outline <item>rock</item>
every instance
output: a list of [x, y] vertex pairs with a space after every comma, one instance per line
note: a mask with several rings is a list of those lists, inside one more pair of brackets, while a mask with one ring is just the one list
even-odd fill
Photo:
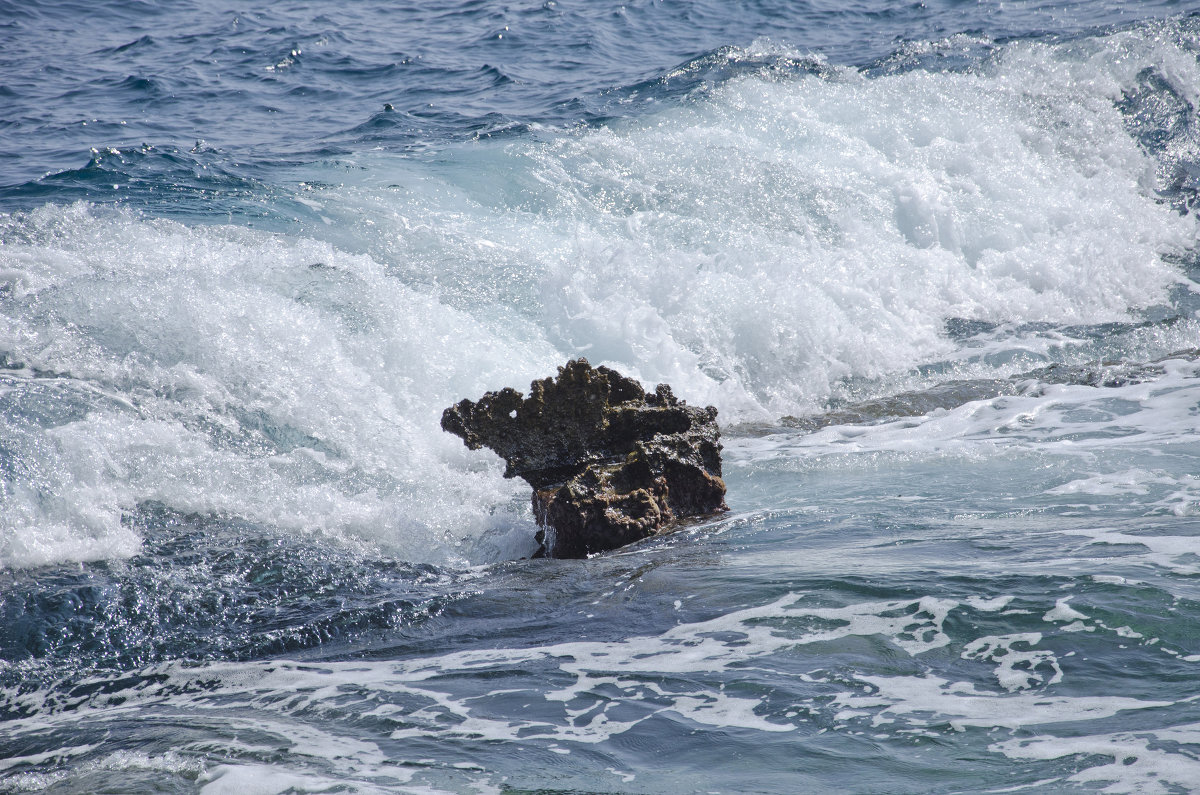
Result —
[[558, 377], [533, 381], [528, 398], [511, 388], [485, 394], [477, 403], [466, 399], [443, 411], [442, 428], [461, 437], [470, 449], [490, 448], [506, 460], [505, 477], [523, 477], [533, 488], [533, 509], [539, 525], [540, 557], [577, 558], [616, 548], [666, 530], [683, 519], [727, 510], [721, 469], [719, 433], [715, 407], [696, 408], [676, 399], [664, 383], [648, 394], [638, 382], [605, 367], [594, 368], [582, 357], [559, 368]]

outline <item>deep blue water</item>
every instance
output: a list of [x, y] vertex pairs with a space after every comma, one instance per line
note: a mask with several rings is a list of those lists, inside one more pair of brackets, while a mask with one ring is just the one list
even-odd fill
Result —
[[[786, 2], [276, 3], [0, 3], [0, 792], [504, 792], [1195, 792], [1200, 780], [1200, 269], [1195, 208], [1200, 181], [1200, 4], [1168, 2]], [[730, 514], [588, 561], [529, 560], [535, 529], [524, 484], [503, 479], [500, 460], [439, 431], [442, 407], [505, 385], [519, 388], [581, 354], [721, 412]]]
[[243, 5], [218, 2], [0, 4], [0, 70], [5, 111], [0, 121], [0, 200], [4, 209], [27, 209], [49, 201], [86, 199], [196, 216], [272, 213], [285, 168], [377, 149], [411, 156], [482, 136], [524, 135], [638, 115], [655, 102], [672, 102], [739, 74], [752, 73], [779, 59], [731, 52], [765, 39], [837, 63], [878, 69], [907, 42], [933, 41], [961, 34], [983, 38], [906, 62], [965, 69], [1008, 38], [1051, 39], [1143, 19], [1183, 15], [1187, 3], [990, 3], [756, 2], [743, 4], [639, 2], [615, 4], [549, 1], [541, 3], [463, 3], [443, 9], [420, 3], [367, 2], [332, 6], [304, 2]]

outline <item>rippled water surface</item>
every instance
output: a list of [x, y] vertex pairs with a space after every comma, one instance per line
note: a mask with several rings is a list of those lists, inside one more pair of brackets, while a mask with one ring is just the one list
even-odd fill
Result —
[[[1200, 6], [1177, 2], [530, 3], [0, 3], [0, 792], [670, 792], [1200, 792], [1200, 284], [1195, 207], [1200, 180]], [[720, 410], [730, 513], [589, 561], [526, 560], [536, 547], [526, 486], [503, 478], [500, 460], [439, 430], [442, 408], [490, 389], [523, 385], [579, 355]]]

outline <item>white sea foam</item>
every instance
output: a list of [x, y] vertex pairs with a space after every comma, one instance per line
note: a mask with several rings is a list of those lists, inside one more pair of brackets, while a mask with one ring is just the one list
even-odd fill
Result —
[[[1061, 681], [1063, 673], [1056, 656], [1052, 652], [1033, 648], [1042, 640], [1041, 633], [1020, 633], [1012, 635], [981, 637], [965, 645], [961, 657], [968, 659], [990, 660], [997, 663], [996, 677], [1000, 685], [1010, 691], [1055, 683]], [[1015, 644], [1020, 644], [1028, 648], [1018, 650]]]
[[1164, 484], [1173, 485], [1178, 482], [1176, 478], [1165, 472], [1155, 473], [1136, 468], [1113, 473], [1095, 475], [1074, 480], [1048, 490], [1047, 493], [1056, 495], [1075, 494], [1085, 494], [1103, 496], [1130, 494], [1142, 496], [1148, 494], [1151, 485]]
[[[222, 710], [232, 701], [251, 704], [269, 714], [342, 710], [340, 695], [392, 693], [384, 702], [372, 695], [369, 715], [393, 721], [393, 738], [434, 734], [457, 737], [475, 736], [514, 741], [530, 737], [587, 743], [601, 742], [665, 711], [696, 724], [747, 728], [771, 732], [791, 730], [791, 724], [763, 717], [764, 698], [735, 696], [710, 687], [698, 689], [686, 683], [701, 675], [735, 673], [742, 664], [798, 647], [856, 637], [880, 637], [910, 655], [921, 655], [950, 643], [941, 626], [958, 602], [930, 597], [907, 601], [868, 602], [833, 608], [805, 606], [793, 594], [773, 602], [728, 613], [706, 621], [681, 624], [657, 635], [612, 642], [569, 642], [530, 648], [475, 649], [396, 662], [215, 664], [196, 669], [163, 666], [152, 673], [165, 673], [180, 701], [197, 708]], [[85, 687], [76, 689], [79, 696], [48, 698], [42, 693], [9, 695], [37, 715], [13, 731], [34, 732], [87, 715], [138, 713], [143, 699], [158, 699], [157, 687], [142, 688], [113, 702]], [[305, 729], [278, 729], [298, 751], [353, 759], [367, 766], [378, 760], [379, 748], [373, 743], [324, 733], [318, 725], [305, 723]], [[496, 690], [464, 697], [444, 685], [448, 677], [517, 672], [526, 670], [564, 683], [560, 687], [537, 692]], [[511, 709], [512, 695], [541, 705], [524, 716], [495, 713]], [[259, 715], [246, 719], [264, 731], [276, 724], [274, 719]], [[621, 693], [619, 701], [597, 694]], [[627, 713], [619, 720], [609, 710]]]
[[1172, 81], [1198, 81], [1194, 60], [1165, 41], [1144, 34], [1096, 40], [1085, 48], [1013, 44], [995, 63], [970, 74], [911, 73], [867, 79], [853, 69], [802, 78], [761, 75], [732, 80], [680, 107], [645, 118], [531, 145], [481, 146], [440, 162], [435, 180], [409, 164], [359, 158], [370, 180], [401, 184], [404, 191], [349, 188], [326, 195], [322, 209], [358, 222], [346, 245], [363, 245], [383, 262], [463, 296], [499, 294], [520, 305], [558, 348], [616, 364], [649, 381], [668, 380], [688, 399], [715, 403], [733, 417], [775, 416], [813, 407], [845, 376], [878, 377], [953, 351], [939, 331], [949, 315], [1003, 321], [1097, 322], [1125, 318], [1130, 309], [1161, 301], [1180, 275], [1161, 255], [1194, 243], [1194, 220], [1174, 213], [1154, 197], [1156, 165], [1129, 136], [1114, 102], [1147, 69], [1170, 62]]
[[952, 682], [935, 676], [907, 677], [864, 676], [858, 678], [872, 687], [866, 695], [850, 693], [839, 695], [836, 700], [839, 705], [868, 711], [876, 725], [894, 720], [933, 715], [956, 730], [971, 728], [1014, 728], [1107, 718], [1126, 710], [1142, 710], [1169, 706], [1175, 702], [1143, 700], [1118, 696], [1051, 696], [1044, 693], [1012, 693], [1001, 695], [979, 690], [968, 682]]
[[1152, 564], [1180, 574], [1190, 575], [1200, 573], [1200, 563], [1196, 562], [1200, 554], [1200, 536], [1168, 534], [1128, 533], [1102, 528], [1081, 528], [1062, 531], [1070, 535], [1083, 536], [1090, 539], [1089, 544], [1118, 545], [1128, 545], [1141, 547], [1148, 550], [1139, 557]]
[[1065, 597], [1056, 601], [1055, 607], [1044, 614], [1043, 620], [1049, 622], [1069, 622], [1089, 618], [1086, 615], [1070, 607], [1068, 603], [1071, 597]]
[[[25, 715], [8, 721], [7, 730], [16, 742], [54, 736], [64, 727], [98, 729], [106, 724], [161, 711], [161, 718], [222, 727], [193, 746], [184, 738], [174, 752], [185, 761], [194, 749], [210, 757], [218, 747], [225, 764], [198, 772], [205, 792], [318, 790], [340, 780], [369, 791], [402, 785], [406, 791], [432, 791], [454, 780], [453, 790], [497, 785], [485, 769], [453, 763], [454, 755], [434, 764], [399, 753], [433, 739], [448, 747], [462, 742], [466, 754], [480, 741], [565, 753], [605, 744], [636, 729], [655, 731], [655, 721], [680, 723], [694, 730], [782, 733], [812, 730], [812, 720], [846, 733], [889, 724], [895, 733], [937, 736], [939, 732], [1038, 727], [1040, 737], [993, 743], [992, 751], [1012, 756], [1050, 758], [1088, 751], [1072, 739], [1079, 727], [1128, 711], [1149, 712], [1175, 702], [1114, 695], [1072, 695], [1052, 689], [1071, 676], [1037, 632], [951, 641], [942, 627], [949, 613], [962, 610], [967, 621], [1002, 609], [999, 598], [981, 604], [932, 598], [817, 608], [791, 596], [647, 635], [610, 642], [568, 642], [524, 648], [474, 649], [404, 660], [303, 663], [284, 661], [155, 667], [137, 686], [121, 688], [102, 678], [75, 682], [68, 691], [7, 692], [5, 705]], [[1003, 690], [998, 692], [931, 673], [900, 675], [827, 669], [830, 650], [853, 648], [862, 637], [883, 640], [915, 662], [955, 643], [962, 661], [955, 670], [983, 682], [991, 671]], [[66, 764], [90, 755], [92, 747], [65, 747], [13, 763], [17, 767], [52, 758]], [[306, 760], [301, 769], [261, 762], [284, 749], [289, 760]], [[1079, 773], [1079, 780], [1102, 780], [1110, 771], [1104, 765]], [[1165, 742], [1173, 728], [1143, 732]], [[1067, 737], [1054, 737], [1055, 725], [1073, 725]], [[766, 692], [758, 685], [762, 674], [766, 675], [776, 685]], [[1170, 765], [1190, 764], [1163, 750]], [[108, 759], [89, 763], [109, 767], [127, 763]], [[609, 768], [614, 777], [627, 778], [631, 771]]]
[[[440, 409], [463, 397], [545, 375], [570, 355], [612, 364], [649, 383], [668, 380], [684, 399], [718, 405], [724, 421], [765, 419], [817, 408], [848, 379], [900, 379], [923, 362], [952, 360], [959, 352], [942, 331], [949, 316], [1004, 322], [1094, 323], [1129, 319], [1136, 309], [1162, 303], [1183, 277], [1168, 257], [1195, 244], [1195, 220], [1158, 200], [1162, 166], [1137, 145], [1115, 103], [1149, 68], [1187, 97], [1200, 85], [1196, 60], [1169, 39], [1143, 30], [1063, 44], [1014, 43], [972, 71], [881, 74], [829, 67], [822, 76], [766, 72], [737, 77], [654, 114], [599, 127], [453, 149], [427, 160], [358, 154], [361, 173], [312, 171], [331, 187], [304, 191], [305, 203], [324, 220], [298, 237], [229, 227], [194, 227], [78, 205], [5, 218], [0, 253], [0, 350], [52, 379], [6, 378], [4, 399], [35, 404], [0, 414], [7, 458], [0, 515], [0, 566], [127, 556], [140, 544], [126, 520], [134, 505], [155, 500], [180, 510], [234, 515], [286, 530], [365, 538], [411, 560], [478, 562], [530, 552], [531, 522], [520, 485], [500, 480], [495, 457], [466, 451], [437, 427]], [[1039, 417], [1031, 398], [990, 404], [991, 418], [952, 413], [917, 428], [873, 433], [870, 444], [932, 449], [978, 421], [1017, 435]], [[1162, 409], [1177, 430], [1195, 425], [1183, 402]], [[1163, 507], [1180, 514], [1193, 510], [1191, 485]], [[1172, 341], [1147, 339], [1144, 354], [1166, 353]], [[53, 403], [75, 407], [59, 418], [38, 415]], [[1195, 337], [1195, 320], [1183, 320], [1170, 334]], [[831, 430], [803, 444], [837, 442]]]
[[[1194, 422], [1194, 407], [1200, 398], [1200, 362], [1188, 361], [1169, 368], [1162, 376], [1142, 383], [1106, 388], [1078, 385], [1033, 385], [1023, 394], [969, 402], [950, 410], [936, 410], [922, 417], [902, 419], [870, 426], [833, 425], [813, 433], [783, 432], [761, 438], [733, 440], [727, 447], [727, 459], [742, 462], [814, 457], [828, 454], [869, 456], [880, 453], [899, 453], [918, 457], [956, 455], [967, 457], [990, 456], [1006, 451], [1023, 451], [1095, 461], [1096, 455], [1119, 454], [1121, 461], [1133, 454], [1157, 455], [1175, 445], [1187, 453], [1200, 438], [1200, 427]], [[1095, 479], [1076, 479], [1045, 490], [1055, 496], [1089, 493], [1136, 493], [1153, 485], [1177, 487], [1172, 492], [1174, 513], [1187, 512], [1195, 477], [1164, 472], [1149, 479], [1139, 474], [1143, 468], [1124, 469], [1124, 473]]]
[[0, 416], [9, 459], [0, 527], [0, 566], [128, 555], [139, 543], [121, 518], [139, 502], [156, 500], [178, 510], [235, 515], [284, 529], [364, 536], [415, 560], [452, 560], [470, 552], [455, 543], [485, 530], [521, 529], [504, 556], [531, 545], [522, 490], [438, 428], [441, 407], [497, 384], [515, 365], [531, 376], [551, 367], [557, 356], [535, 340], [515, 339], [392, 278], [373, 260], [337, 252], [328, 245], [229, 228], [194, 228], [78, 206], [38, 210], [19, 225], [37, 241], [0, 250], [28, 275], [20, 296], [0, 318], [0, 349], [44, 378], [10, 377], [7, 396], [14, 405]]
[[[278, 765], [259, 764], [255, 765], [221, 765], [197, 778], [201, 795], [281, 795], [285, 793], [315, 793], [344, 791], [346, 779], [320, 776], [308, 771], [292, 772]], [[391, 787], [376, 787], [357, 780], [352, 791], [366, 795], [396, 791]], [[406, 788], [406, 792], [427, 792], [433, 795], [437, 790]]]
[[981, 612], [992, 612], [1002, 610], [1012, 602], [1013, 596], [1001, 596], [990, 599], [986, 599], [981, 597], [968, 597], [965, 602], [973, 608]]
[[[1200, 779], [1200, 762], [1194, 758], [1194, 749], [1200, 746], [1200, 725], [1193, 724], [1145, 732], [1124, 732], [1078, 737], [1061, 737], [1009, 740], [994, 744], [991, 748], [1013, 759], [1036, 760], [1059, 759], [1072, 756], [1084, 759], [1097, 756], [1112, 758], [1110, 763], [1089, 766], [1067, 777], [1066, 781], [1088, 785], [1105, 784], [1098, 791], [1115, 795], [1126, 793], [1156, 795], [1191, 790]], [[1190, 753], [1182, 753], [1169, 749], [1173, 746], [1188, 748]]]

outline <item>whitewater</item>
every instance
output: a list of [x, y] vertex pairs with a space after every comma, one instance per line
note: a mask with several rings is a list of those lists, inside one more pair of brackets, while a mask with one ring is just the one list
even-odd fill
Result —
[[[172, 3], [20, 6], [0, 0], [0, 792], [771, 792], [1200, 792], [1200, 225], [1200, 8], [1174, 3], [849, 4], [490, 3], [245, 6]], [[719, 411], [730, 513], [585, 561], [537, 560], [528, 489], [490, 451], [470, 451], [438, 425], [444, 407], [508, 385], [520, 389], [579, 355]]]

